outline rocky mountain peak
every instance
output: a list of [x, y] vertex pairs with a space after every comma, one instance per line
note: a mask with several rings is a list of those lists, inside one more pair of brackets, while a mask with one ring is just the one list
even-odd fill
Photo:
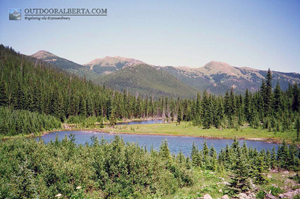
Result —
[[49, 52], [44, 50], [41, 50], [32, 55], [31, 56], [38, 59], [44, 59], [50, 56], [57, 56]]

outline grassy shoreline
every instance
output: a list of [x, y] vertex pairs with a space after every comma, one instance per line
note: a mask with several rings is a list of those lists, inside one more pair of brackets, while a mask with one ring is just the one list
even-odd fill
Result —
[[[270, 132], [266, 129], [254, 129], [250, 127], [242, 127], [238, 130], [234, 129], [218, 129], [214, 128], [208, 129], [203, 129], [202, 127], [192, 126], [190, 122], [182, 122], [181, 125], [176, 125], [176, 123], [152, 124], [126, 125], [119, 125], [114, 128], [108, 127], [101, 129], [102, 132], [118, 134], [129, 134], [152, 135], [177, 136], [196, 137], [201, 137], [209, 139], [234, 139], [235, 137], [240, 140], [247, 140], [262, 141], [272, 143], [282, 143], [283, 140], [290, 144], [296, 139], [296, 132], [275, 132]], [[294, 142], [299, 145], [300, 142]]]
[[[23, 137], [27, 138], [32, 137], [38, 137], [50, 133], [54, 132], [67, 131], [88, 131], [101, 132], [113, 134], [126, 134], [149, 135], [175, 136], [196, 137], [201, 137], [209, 139], [234, 139], [235, 137], [240, 140], [248, 140], [261, 141], [271, 143], [275, 143], [279, 144], [284, 140], [289, 144], [293, 143], [294, 140], [296, 140], [296, 132], [281, 132], [273, 133], [275, 132], [270, 132], [266, 129], [255, 129], [248, 127], [242, 127], [238, 130], [234, 129], [218, 129], [214, 128], [208, 129], [203, 129], [200, 127], [192, 126], [190, 122], [182, 122], [180, 126], [175, 123], [151, 124], [123, 125], [116, 125], [115, 127], [111, 127], [107, 126], [103, 128], [99, 128], [99, 126], [90, 127], [86, 128], [76, 126], [69, 124], [71, 127], [58, 129], [26, 135], [18, 135], [9, 137], [9, 136], [2, 137], [2, 139], [20, 138]], [[299, 141], [295, 144], [300, 145]], [[139, 120], [133, 120], [136, 121], [141, 121]]]

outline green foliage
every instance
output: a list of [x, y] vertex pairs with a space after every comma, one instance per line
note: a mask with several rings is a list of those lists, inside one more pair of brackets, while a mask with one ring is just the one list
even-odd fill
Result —
[[300, 117], [298, 116], [295, 123], [295, 127], [297, 134], [297, 140], [299, 140], [300, 138]]
[[234, 175], [234, 176], [231, 180], [230, 186], [230, 190], [235, 194], [248, 191], [250, 189], [249, 172], [249, 166], [246, 161], [246, 159], [242, 156], [238, 156], [235, 162], [235, 163], [232, 168]]
[[277, 194], [284, 193], [284, 190], [283, 190], [279, 187], [272, 186], [268, 189], [270, 189], [272, 195], [277, 196], [279, 195]]
[[[111, 198], [142, 198], [148, 195], [158, 195], [162, 196], [166, 195], [173, 194], [181, 187], [192, 186], [194, 182], [192, 171], [187, 169], [174, 159], [166, 156], [167, 152], [161, 153], [158, 155], [153, 155], [148, 152], [142, 148], [134, 144], [127, 144], [117, 136], [109, 144], [104, 140], [99, 141], [97, 138], [93, 138], [91, 145], [77, 146], [74, 142], [74, 136], [70, 136], [69, 140], [67, 137], [61, 141], [56, 141], [45, 144], [41, 141], [36, 141], [32, 139], [19, 139], [2, 141], [0, 145], [0, 157], [1, 161], [0, 166], [0, 198], [51, 198], [60, 193], [65, 198], [87, 198], [89, 193], [93, 193], [94, 197]], [[162, 148], [168, 147], [164, 143]]]
[[300, 199], [300, 194], [297, 194], [297, 195], [292, 198], [294, 199]]
[[298, 173], [293, 177], [293, 181], [294, 180], [299, 183], [300, 183], [300, 177]]
[[180, 126], [180, 122], [182, 121], [182, 110], [180, 105], [179, 104], [178, 111], [177, 118], [177, 122]]
[[264, 199], [266, 194], [264, 191], [265, 190], [259, 190], [257, 194], [256, 193], [256, 198], [259, 199]]
[[23, 110], [10, 110], [9, 108], [0, 106], [0, 135], [8, 136], [12, 136], [20, 134], [26, 135], [28, 134], [51, 130], [61, 128], [61, 122], [54, 117], [49, 115], [41, 114], [34, 112], [27, 111]]
[[111, 112], [110, 118], [109, 116], [110, 125], [114, 127], [116, 124], [116, 119], [115, 114], [113, 109]]
[[130, 93], [134, 95], [138, 93], [142, 96], [171, 97], [191, 98], [195, 96], [198, 90], [180, 81], [169, 73], [162, 70], [158, 70], [151, 66], [143, 64], [138, 64], [140, 65], [126, 67], [117, 71], [112, 74], [102, 76], [93, 81], [101, 85], [105, 84], [106, 85], [117, 90], [121, 91], [125, 89]]
[[[193, 143], [191, 155], [192, 159], [192, 164], [194, 168], [202, 168], [222, 173], [226, 170], [232, 172], [230, 185], [226, 186], [226, 194], [235, 195], [242, 192], [248, 192], [251, 188], [251, 181], [258, 185], [260, 184], [267, 185], [271, 181], [267, 177], [268, 170], [271, 168], [273, 169], [277, 167], [295, 171], [299, 171], [300, 165], [300, 160], [299, 158], [300, 150], [294, 145], [287, 146], [285, 142], [279, 147], [277, 153], [274, 147], [271, 152], [263, 150], [259, 152], [256, 149], [248, 148], [245, 143], [241, 148], [238, 139], [235, 139], [231, 146], [227, 145], [225, 149], [221, 149], [218, 158], [215, 150], [212, 145], [210, 151], [208, 148], [206, 142], [204, 142], [202, 150], [199, 151], [197, 147]], [[275, 193], [281, 193], [281, 189], [274, 187], [270, 187], [270, 190]], [[259, 192], [258, 195], [261, 195], [261, 198], [264, 198], [264, 192]], [[297, 181], [300, 179], [297, 174], [293, 179]], [[203, 153], [203, 158], [198, 159], [198, 155], [199, 153], [201, 158]]]

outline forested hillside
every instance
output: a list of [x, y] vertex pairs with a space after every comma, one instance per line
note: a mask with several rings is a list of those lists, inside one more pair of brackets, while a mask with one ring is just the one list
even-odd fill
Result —
[[54, 116], [61, 121], [64, 121], [71, 116], [80, 116], [85, 117], [92, 116], [109, 118], [113, 112], [115, 118], [150, 117], [159, 116], [162, 112], [158, 106], [158, 102], [150, 98], [144, 99], [127, 94], [126, 92], [122, 93], [115, 91], [93, 84], [92, 82], [68, 73], [49, 64], [39, 60], [32, 60], [23, 55], [16, 53], [13, 49], [0, 45], [1, 70], [0, 83], [0, 106], [5, 106], [10, 109], [19, 110], [26, 110], [43, 114]]
[[137, 93], [142, 96], [149, 96], [153, 97], [157, 99], [160, 97], [166, 97], [195, 98], [197, 93], [199, 90], [193, 88], [188, 85], [181, 82], [173, 76], [163, 70], [144, 64], [141, 64], [133, 66], [128, 66], [113, 73], [96, 79], [93, 81], [101, 85], [105, 84], [105, 85], [110, 87], [121, 91], [126, 90], [133, 95]]
[[49, 115], [44, 114], [40, 114], [36, 112], [32, 112], [25, 110], [15, 110], [9, 109], [6, 107], [1, 107], [0, 105], [0, 138], [2, 135], [7, 136], [14, 136], [20, 134], [21, 134], [25, 135], [30, 134], [34, 135], [35, 132], [41, 132], [48, 131], [61, 128], [61, 122], [56, 117]]

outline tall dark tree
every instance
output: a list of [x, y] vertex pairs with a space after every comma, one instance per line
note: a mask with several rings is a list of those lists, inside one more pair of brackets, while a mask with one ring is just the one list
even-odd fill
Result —
[[181, 106], [179, 103], [178, 107], [177, 120], [178, 125], [180, 125], [180, 123], [182, 119], [182, 113]]
[[236, 157], [236, 160], [234, 165], [232, 169], [233, 173], [234, 173], [234, 177], [231, 179], [230, 188], [235, 194], [248, 191], [250, 189], [249, 172], [249, 168], [246, 160], [242, 155], [238, 155], [238, 157]]
[[297, 83], [294, 83], [293, 88], [293, 94], [292, 105], [292, 109], [293, 111], [297, 111], [299, 110], [300, 102], [299, 95], [299, 91]]
[[209, 95], [205, 90], [203, 94], [202, 108], [203, 112], [202, 110], [203, 116], [202, 115], [203, 121], [203, 126], [205, 129], [209, 129], [211, 125], [211, 119], [212, 121], [211, 114], [211, 101]]
[[264, 107], [265, 115], [269, 115], [271, 114], [271, 110], [272, 106], [271, 108], [272, 98], [272, 74], [270, 69], [268, 69], [266, 80], [266, 85], [264, 97], [265, 97], [264, 100]]
[[282, 107], [282, 92], [278, 81], [274, 90], [273, 108], [275, 113], [277, 113]]
[[248, 89], [246, 89], [245, 95], [244, 110], [244, 114], [247, 121], [250, 122], [251, 120], [251, 116], [250, 112], [251, 108], [251, 101]]

